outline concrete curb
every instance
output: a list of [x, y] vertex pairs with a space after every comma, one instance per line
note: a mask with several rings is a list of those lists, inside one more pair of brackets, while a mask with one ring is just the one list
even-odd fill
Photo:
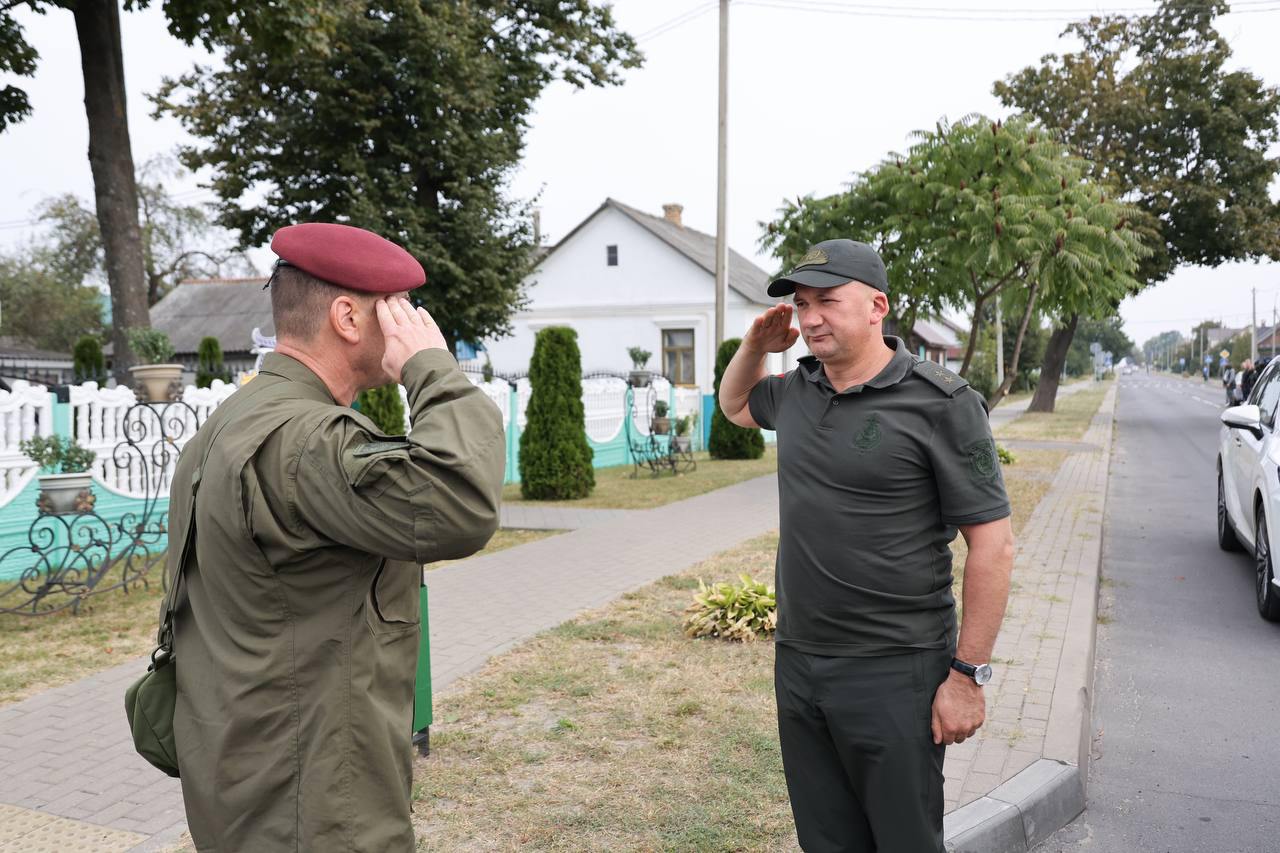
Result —
[[[1081, 577], [1072, 597], [1062, 655], [1057, 674], [1041, 758], [984, 796], [944, 816], [945, 849], [957, 853], [1026, 853], [1084, 812], [1092, 741], [1092, 704], [1098, 594], [1106, 501], [1104, 488], [1097, 532], [1097, 559], [1093, 570]], [[1117, 385], [1102, 404], [1110, 409], [1095, 416], [1095, 424], [1105, 424], [1104, 440], [1100, 442], [1105, 483], [1109, 473]]]

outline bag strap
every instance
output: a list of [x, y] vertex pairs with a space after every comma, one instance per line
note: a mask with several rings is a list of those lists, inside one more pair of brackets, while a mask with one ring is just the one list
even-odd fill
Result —
[[186, 535], [180, 550], [174, 576], [164, 599], [161, 622], [157, 637], [157, 647], [152, 656], [152, 667], [158, 668], [172, 656], [172, 629], [173, 615], [177, 605], [179, 588], [185, 575], [185, 567], [195, 539], [195, 503], [201, 476], [213, 446], [221, 433], [232, 421], [232, 410], [238, 402], [240, 410], [245, 408], [248, 402], [265, 388], [277, 383], [264, 383], [256, 388], [246, 389], [248, 393], [241, 400], [227, 402], [228, 409], [222, 421], [206, 446], [200, 464], [195, 470], [191, 479], [191, 499], [188, 510]]

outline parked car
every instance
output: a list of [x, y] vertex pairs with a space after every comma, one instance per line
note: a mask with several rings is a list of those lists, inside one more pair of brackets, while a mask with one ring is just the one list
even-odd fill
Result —
[[1254, 556], [1256, 605], [1261, 616], [1270, 621], [1280, 621], [1280, 587], [1273, 564], [1271, 545], [1280, 533], [1280, 425], [1277, 421], [1277, 409], [1280, 402], [1280, 362], [1273, 362], [1260, 375], [1246, 403], [1228, 408], [1222, 412], [1217, 465], [1217, 533], [1219, 547], [1226, 551], [1249, 550]]

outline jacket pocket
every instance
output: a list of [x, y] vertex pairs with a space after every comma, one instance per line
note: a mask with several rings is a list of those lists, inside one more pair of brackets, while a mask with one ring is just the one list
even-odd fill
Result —
[[414, 629], [420, 624], [419, 592], [422, 568], [414, 563], [384, 559], [375, 576], [369, 598], [367, 621], [373, 634], [394, 634]]

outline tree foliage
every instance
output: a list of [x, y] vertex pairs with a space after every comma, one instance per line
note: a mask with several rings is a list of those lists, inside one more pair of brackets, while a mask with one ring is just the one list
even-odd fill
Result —
[[1231, 46], [1213, 26], [1214, 19], [1230, 10], [1225, 0], [1166, 0], [1152, 14], [1140, 16], [1095, 16], [1067, 27], [1063, 34], [1083, 43], [1078, 52], [1046, 55], [1038, 67], [1029, 67], [995, 84], [994, 92], [1003, 103], [1060, 130], [1073, 150], [1092, 164], [1094, 177], [1118, 191], [1144, 213], [1137, 226], [1151, 233], [1153, 254], [1144, 261], [1138, 276], [1145, 284], [1163, 280], [1178, 264], [1216, 265], [1225, 261], [1264, 257], [1280, 260], [1280, 210], [1268, 190], [1280, 167], [1280, 159], [1267, 151], [1280, 139], [1280, 94], [1247, 70], [1227, 71]]
[[1017, 311], [1018, 331], [1004, 381], [1005, 389], [1016, 379], [1021, 341], [1035, 318], [1080, 306], [1113, 305], [1138, 285], [1132, 276], [1144, 248], [1131, 223], [1136, 211], [1114, 199], [1087, 177], [1088, 167], [1051, 134], [1024, 118], [1003, 123], [972, 115], [955, 124], [916, 133], [916, 142], [906, 154], [892, 154], [871, 170], [856, 176], [845, 192], [823, 199], [803, 198], [783, 206], [778, 219], [767, 226], [763, 242], [787, 267], [815, 241], [847, 236], [871, 242], [880, 251], [888, 269], [892, 315], [901, 330], [909, 330], [916, 317], [940, 314], [944, 307], [973, 310], [969, 342], [961, 372], [966, 373], [982, 332], [987, 305], [995, 297]]
[[582, 401], [581, 358], [575, 330], [567, 327], [548, 327], [538, 332], [529, 369], [531, 395], [526, 412], [526, 426], [520, 437], [519, 469], [522, 495], [525, 499], [548, 500], [578, 499], [589, 496], [595, 484], [592, 450], [586, 436], [584, 407]]
[[714, 391], [717, 403], [713, 409], [710, 435], [708, 445], [710, 456], [715, 459], [758, 459], [764, 454], [764, 439], [759, 429], [739, 427], [725, 417], [718, 404], [718, 397], [723, 373], [741, 344], [741, 338], [724, 340], [717, 350], [714, 379]]
[[389, 383], [379, 387], [362, 391], [357, 397], [357, 409], [368, 417], [387, 435], [403, 435], [405, 431], [405, 411], [397, 383]]
[[201, 67], [164, 85], [156, 100], [159, 111], [176, 116], [201, 143], [182, 153], [189, 167], [213, 166], [220, 223], [237, 231], [244, 246], [261, 245], [281, 225], [305, 221], [343, 222], [373, 230], [405, 246], [425, 265], [428, 283], [413, 294], [429, 308], [451, 344], [508, 334], [510, 314], [524, 304], [520, 283], [535, 262], [528, 203], [508, 197], [507, 182], [519, 160], [534, 100], [556, 78], [577, 86], [616, 84], [622, 69], [640, 63], [633, 39], [615, 28], [610, 8], [584, 0], [486, 0], [464, 3], [424, 3], [419, 0], [385, 0], [377, 3], [329, 4], [317, 12], [320, 36], [313, 40], [285, 37], [287, 3], [275, 18], [268, 6], [255, 11], [246, 27], [198, 28], [208, 45], [223, 51], [222, 67]]
[[83, 335], [100, 336], [106, 334], [102, 313], [103, 295], [97, 288], [82, 285], [80, 279], [63, 274], [65, 259], [42, 247], [28, 245], [0, 257], [0, 332], [36, 348], [68, 353]]

